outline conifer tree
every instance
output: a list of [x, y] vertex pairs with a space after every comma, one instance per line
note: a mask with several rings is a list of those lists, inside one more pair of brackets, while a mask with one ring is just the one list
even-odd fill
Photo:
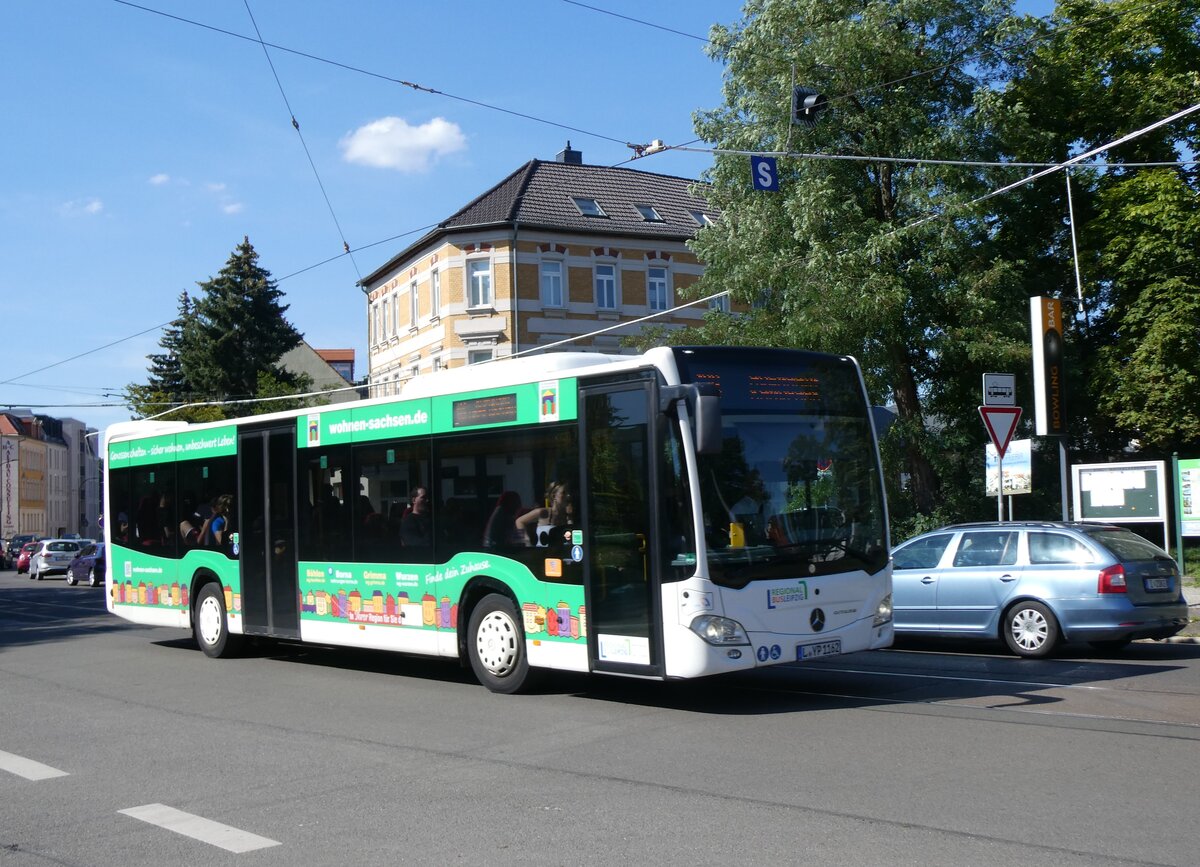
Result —
[[260, 373], [269, 373], [273, 379], [285, 385], [299, 385], [298, 378], [278, 366], [279, 359], [303, 338], [284, 316], [288, 306], [280, 301], [283, 296], [270, 272], [258, 265], [258, 255], [246, 236], [216, 277], [198, 284], [202, 294], [196, 298], [182, 334], [180, 357], [183, 375], [197, 394], [207, 399], [246, 399], [257, 395]]

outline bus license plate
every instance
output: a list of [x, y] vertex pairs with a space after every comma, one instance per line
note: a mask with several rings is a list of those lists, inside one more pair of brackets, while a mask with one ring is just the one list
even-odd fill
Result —
[[807, 660], [822, 657], [840, 654], [842, 647], [840, 639], [822, 642], [797, 646], [797, 660]]
[[1165, 591], [1170, 589], [1170, 580], [1165, 577], [1154, 577], [1144, 579], [1146, 591]]

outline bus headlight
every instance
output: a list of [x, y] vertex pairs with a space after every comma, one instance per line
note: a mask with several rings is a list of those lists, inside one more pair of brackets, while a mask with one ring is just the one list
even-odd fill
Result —
[[740, 623], [731, 619], [714, 615], [701, 615], [693, 620], [690, 627], [693, 631], [709, 644], [717, 646], [740, 645], [749, 645], [750, 641], [744, 629]]
[[888, 593], [880, 602], [876, 610], [873, 621], [873, 626], [882, 626], [892, 621], [893, 617], [892, 595]]

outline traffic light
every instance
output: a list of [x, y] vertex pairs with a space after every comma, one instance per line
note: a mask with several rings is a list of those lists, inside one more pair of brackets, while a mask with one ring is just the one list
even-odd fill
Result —
[[793, 88], [792, 103], [792, 123], [811, 127], [815, 126], [818, 115], [827, 108], [827, 101], [824, 95], [810, 89], [798, 86]]

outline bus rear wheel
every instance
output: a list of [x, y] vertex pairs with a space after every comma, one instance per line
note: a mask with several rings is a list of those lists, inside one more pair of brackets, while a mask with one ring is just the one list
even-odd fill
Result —
[[223, 589], [216, 583], [204, 584], [198, 595], [193, 620], [193, 631], [195, 639], [201, 650], [209, 657], [218, 658], [234, 655], [238, 648], [240, 636], [232, 636], [229, 632]]
[[528, 688], [532, 683], [522, 624], [515, 605], [508, 597], [493, 593], [484, 597], [472, 611], [467, 639], [467, 649], [472, 669], [480, 683], [493, 692], [509, 694]]

